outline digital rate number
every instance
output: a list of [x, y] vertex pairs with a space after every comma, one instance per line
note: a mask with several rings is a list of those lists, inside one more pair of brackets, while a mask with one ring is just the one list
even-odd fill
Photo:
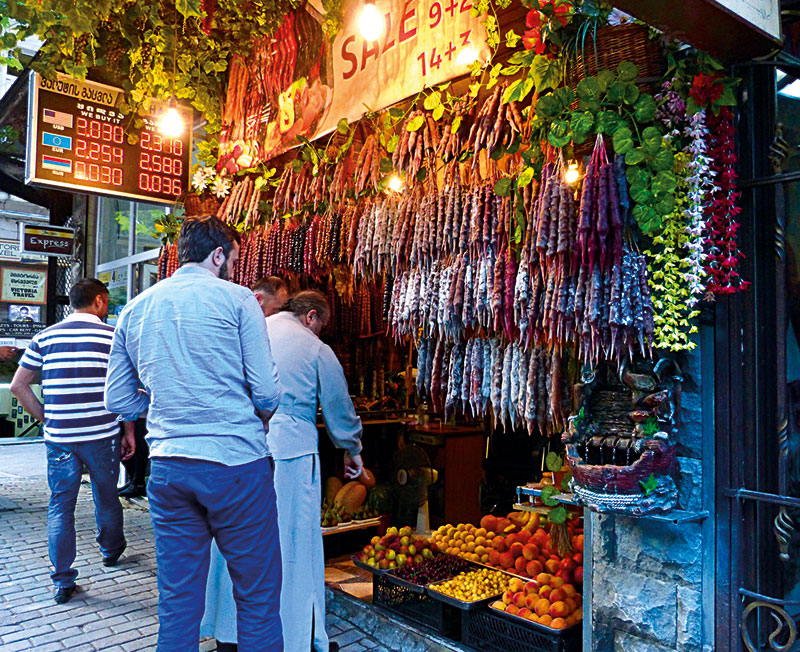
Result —
[[[75, 178], [115, 186], [123, 186], [123, 168], [125, 161], [125, 152], [122, 146], [125, 134], [121, 126], [82, 117], [77, 117]], [[183, 163], [180, 157], [183, 153], [183, 144], [179, 139], [165, 138], [153, 132], [143, 131], [139, 143], [140, 148], [138, 164], [138, 188], [144, 192], [177, 196], [183, 193], [181, 181], [183, 170]]]

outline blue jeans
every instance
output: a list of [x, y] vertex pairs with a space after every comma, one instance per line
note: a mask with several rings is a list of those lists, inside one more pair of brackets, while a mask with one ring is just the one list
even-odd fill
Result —
[[117, 492], [117, 485], [120, 463], [120, 437], [112, 436], [100, 440], [62, 444], [47, 441], [48, 481], [51, 493], [48, 511], [47, 525], [49, 556], [54, 568], [51, 577], [56, 587], [63, 588], [73, 586], [79, 571], [72, 568], [76, 553], [76, 538], [74, 514], [84, 465], [88, 469], [95, 506], [95, 517], [98, 529], [96, 539], [104, 558], [121, 552], [126, 545], [123, 529], [123, 513]]
[[240, 652], [282, 652], [283, 644], [280, 615], [281, 559], [272, 471], [266, 458], [238, 466], [227, 466], [211, 462], [181, 458], [151, 458], [151, 472], [147, 490], [154, 533], [158, 573], [159, 603], [159, 628], [157, 652], [196, 652], [198, 648], [200, 625], [203, 614], [210, 555], [210, 545], [212, 536], [226, 560], [231, 577], [237, 610], [238, 645]]

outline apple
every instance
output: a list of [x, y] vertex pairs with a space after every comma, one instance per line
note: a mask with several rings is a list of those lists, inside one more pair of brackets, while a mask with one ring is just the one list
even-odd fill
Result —
[[408, 554], [412, 556], [414, 556], [417, 552], [417, 548], [413, 543], [408, 546]]
[[386, 533], [388, 535], [396, 535], [398, 534], [398, 530], [396, 527], [392, 526], [392, 527], [387, 528]]
[[386, 552], [385, 558], [390, 561], [391, 561], [395, 560], [397, 555], [396, 554], [395, 550], [391, 549]]
[[380, 560], [379, 564], [379, 568], [383, 570], [385, 570], [389, 568], [390, 562], [386, 559], [385, 558]]
[[408, 546], [401, 545], [398, 550], [398, 553], [406, 555], [410, 555], [410, 550]]
[[407, 562], [408, 557], [406, 555], [401, 553], [396, 556], [396, 562], [398, 566], [399, 567], [403, 567]]
[[402, 536], [400, 539], [400, 543], [402, 547], [403, 546], [407, 547], [410, 545], [411, 541], [410, 537], [406, 536]]
[[375, 551], [378, 552], [384, 551], [386, 549], [385, 546], [380, 543], [379, 543], [375, 545]]
[[401, 528], [399, 532], [400, 536], [411, 536], [413, 532], [412, 528], [406, 526], [402, 528]]
[[424, 558], [421, 554], [418, 554], [413, 557], [413, 560], [415, 564], [419, 564], [423, 562]]
[[424, 559], [429, 559], [433, 557], [433, 553], [431, 549], [427, 548], [424, 548], [421, 553]]
[[396, 569], [397, 567], [397, 565], [395, 561], [390, 561], [389, 564], [389, 568], [392, 569]]
[[376, 536], [373, 536], [369, 543], [373, 546], [374, 546], [378, 545], [380, 542], [380, 537]]

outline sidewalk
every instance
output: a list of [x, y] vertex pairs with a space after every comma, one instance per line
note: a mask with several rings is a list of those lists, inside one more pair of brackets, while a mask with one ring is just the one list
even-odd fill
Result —
[[[71, 650], [75, 652], [134, 652], [154, 650], [158, 628], [157, 609], [156, 567], [152, 531], [147, 510], [125, 500], [125, 525], [128, 547], [116, 568], [103, 568], [94, 536], [94, 510], [89, 486], [82, 485], [76, 510], [78, 593], [66, 606], [54, 604], [46, 539], [46, 519], [48, 492], [43, 444], [0, 447], [0, 648], [1, 652]], [[389, 651], [383, 645], [340, 615], [329, 614], [329, 631], [334, 641], [340, 642], [343, 652], [358, 652], [362, 650]], [[214, 640], [202, 642], [199, 650], [207, 652], [215, 649]]]

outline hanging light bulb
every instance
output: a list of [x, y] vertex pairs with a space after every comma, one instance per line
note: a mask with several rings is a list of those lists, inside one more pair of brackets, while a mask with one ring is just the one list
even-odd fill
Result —
[[480, 56], [478, 50], [471, 46], [467, 46], [460, 51], [457, 57], [456, 64], [463, 66], [468, 66], [479, 59]]
[[364, 7], [360, 15], [358, 24], [361, 36], [366, 40], [371, 42], [376, 40], [384, 33], [384, 19], [374, 3], [368, 2]]
[[177, 138], [182, 135], [184, 128], [184, 123], [182, 118], [176, 107], [176, 103], [174, 97], [170, 102], [167, 110], [162, 117], [159, 127], [160, 132], [165, 136], [171, 138]]
[[395, 192], [401, 192], [404, 187], [403, 181], [398, 175], [394, 174], [390, 178], [388, 182], [387, 187], [391, 190]]
[[564, 174], [564, 179], [567, 184], [572, 185], [578, 182], [581, 176], [577, 161], [571, 161], [568, 166]]

